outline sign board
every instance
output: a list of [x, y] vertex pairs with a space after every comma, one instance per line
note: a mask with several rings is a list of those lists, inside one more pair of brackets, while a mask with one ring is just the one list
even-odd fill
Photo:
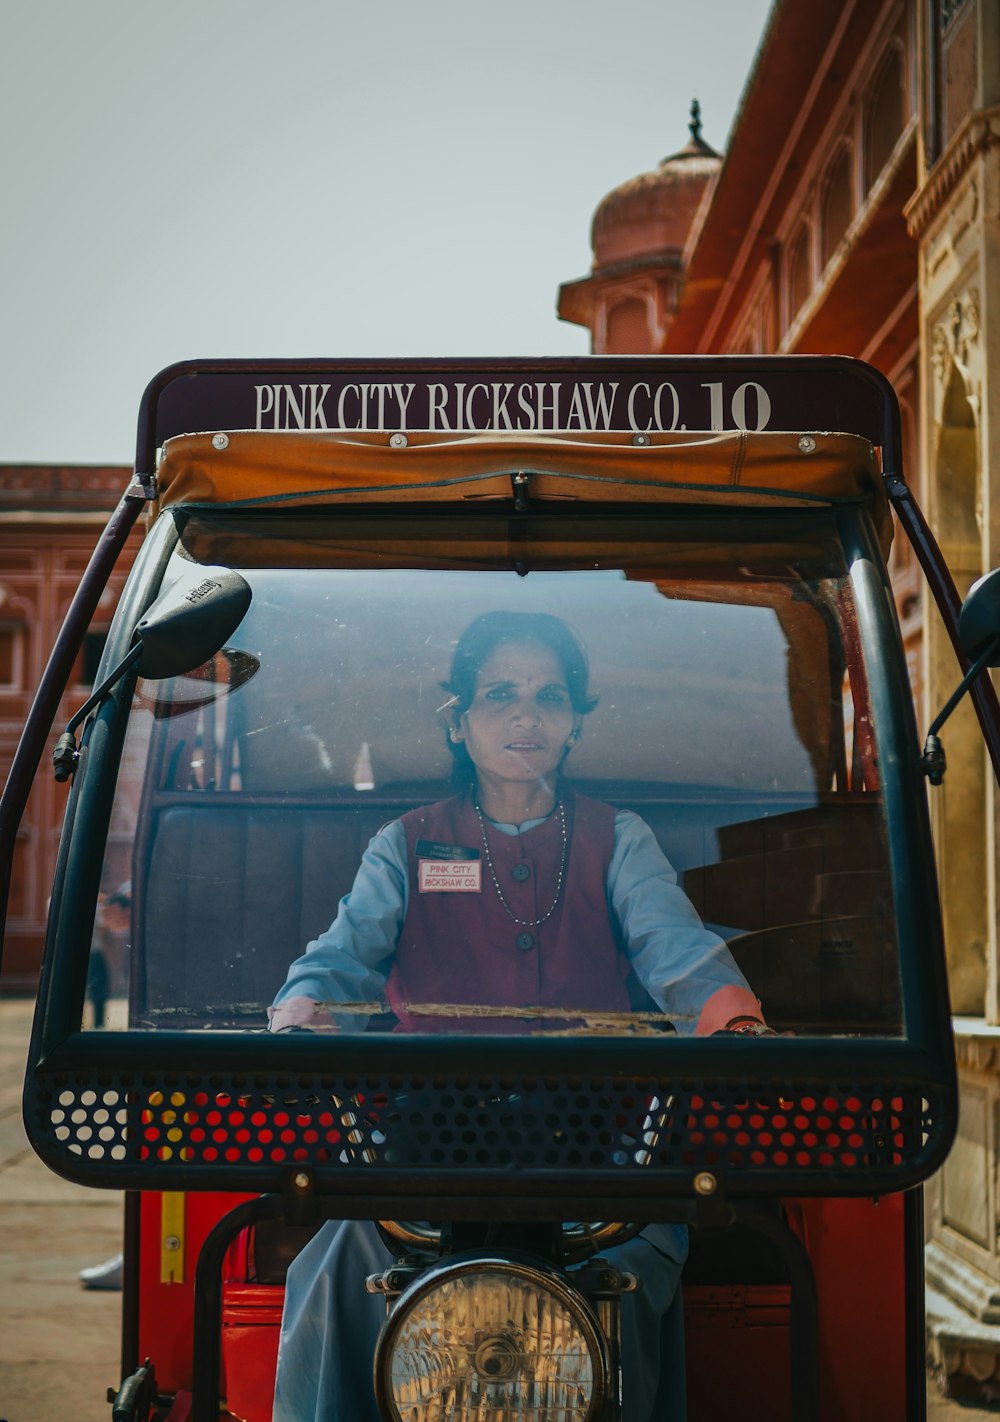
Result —
[[637, 433], [750, 430], [819, 430], [856, 433], [882, 446], [890, 441], [897, 417], [894, 394], [879, 373], [863, 363], [836, 357], [594, 357], [571, 360], [212, 362], [171, 367], [154, 380], [147, 391], [140, 423], [140, 459], [150, 460], [157, 446], [173, 435], [214, 430], [439, 432], [445, 434], [623, 431]]

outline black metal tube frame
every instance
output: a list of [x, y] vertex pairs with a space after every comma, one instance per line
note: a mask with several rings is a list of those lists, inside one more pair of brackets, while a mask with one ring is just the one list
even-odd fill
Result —
[[[191, 1422], [218, 1422], [220, 1400], [222, 1300], [222, 1267], [229, 1246], [242, 1230], [263, 1220], [285, 1217], [287, 1201], [279, 1194], [268, 1194], [238, 1205], [218, 1221], [204, 1241], [197, 1261], [194, 1298]], [[790, 1324], [790, 1385], [792, 1422], [819, 1422], [820, 1412], [818, 1317], [815, 1277], [808, 1251], [779, 1214], [755, 1207], [741, 1207], [733, 1221], [748, 1226], [765, 1237], [777, 1250], [786, 1268], [791, 1289]]]
[[284, 1214], [285, 1204], [281, 1196], [272, 1193], [240, 1204], [219, 1220], [203, 1242], [196, 1268], [194, 1300], [192, 1374], [192, 1405], [191, 1422], [219, 1422], [220, 1354], [222, 1292], [221, 1273], [225, 1255], [233, 1239], [245, 1228], [261, 1220], [277, 1218]]
[[[968, 672], [970, 663], [961, 646], [958, 631], [962, 601], [937, 541], [902, 474], [887, 472], [885, 480], [890, 502], [913, 548], [943, 621], [963, 673]], [[1000, 702], [990, 677], [984, 673], [971, 684], [970, 694], [987, 747], [996, 779], [1000, 784]]]
[[791, 1422], [820, 1422], [819, 1330], [816, 1282], [811, 1260], [804, 1245], [779, 1212], [751, 1206], [743, 1206], [736, 1209], [734, 1222], [748, 1226], [765, 1237], [778, 1251], [787, 1271], [791, 1292], [789, 1333]]

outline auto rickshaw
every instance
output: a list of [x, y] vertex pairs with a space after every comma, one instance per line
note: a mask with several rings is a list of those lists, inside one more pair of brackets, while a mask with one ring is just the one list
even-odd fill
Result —
[[[268, 1422], [287, 1264], [324, 1220], [376, 1220], [394, 1264], [366, 1285], [387, 1298], [372, 1386], [386, 1422], [614, 1422], [620, 1418], [620, 1302], [637, 1281], [606, 1261], [606, 1250], [651, 1221], [687, 1223], [693, 1243], [683, 1279], [688, 1417], [876, 1422], [924, 1416], [921, 1183], [943, 1162], [956, 1128], [957, 1092], [925, 781], [945, 771], [939, 737], [919, 744], [886, 564], [894, 507], [949, 623], [995, 761], [1000, 719], [984, 666], [1000, 661], [1000, 594], [987, 578], [962, 607], [903, 477], [895, 395], [877, 371], [846, 358], [640, 358], [533, 361], [203, 362], [170, 367], [150, 383], [141, 408], [135, 477], [110, 521], [52, 655], [0, 808], [0, 850], [8, 877], [14, 832], [77, 646], [126, 534], [141, 514], [149, 527], [109, 635], [95, 690], [56, 743], [55, 775], [70, 782], [25, 1089], [25, 1122], [34, 1150], [65, 1178], [126, 1193], [121, 1387], [111, 1396], [113, 1422]], [[463, 627], [495, 608], [555, 614], [579, 632], [599, 698], [568, 769], [579, 792], [643, 819], [705, 927], [723, 940], [760, 1002], [773, 1035], [694, 1035], [632, 976], [627, 1010], [470, 993], [461, 979], [433, 1002], [344, 997], [323, 1004], [331, 1031], [269, 1033], [266, 1014], [292, 963], [329, 925], [379, 827], [449, 794], [440, 685]], [[106, 1022], [97, 1028], [86, 996], [91, 952], [108, 950], [101, 908], [117, 894], [130, 916], [112, 960]]]

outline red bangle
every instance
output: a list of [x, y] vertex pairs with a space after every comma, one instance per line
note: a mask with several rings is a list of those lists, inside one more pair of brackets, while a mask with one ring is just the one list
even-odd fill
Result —
[[775, 1035], [774, 1031], [762, 1020], [749, 1016], [737, 1016], [728, 1021], [723, 1030], [734, 1034], [759, 1036], [764, 1035]]

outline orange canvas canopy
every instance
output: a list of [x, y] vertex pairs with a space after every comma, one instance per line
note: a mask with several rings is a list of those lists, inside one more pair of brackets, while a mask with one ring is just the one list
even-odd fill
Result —
[[290, 507], [335, 503], [488, 500], [512, 497], [511, 475], [527, 473], [530, 500], [632, 503], [677, 503], [735, 507], [803, 507], [844, 502], [867, 502], [884, 553], [891, 543], [891, 520], [876, 450], [868, 440], [854, 434], [785, 432], [654, 433], [637, 437], [628, 432], [593, 432], [585, 434], [486, 434], [290, 432], [233, 431], [182, 435], [167, 441], [158, 470], [159, 507], [179, 504]]

